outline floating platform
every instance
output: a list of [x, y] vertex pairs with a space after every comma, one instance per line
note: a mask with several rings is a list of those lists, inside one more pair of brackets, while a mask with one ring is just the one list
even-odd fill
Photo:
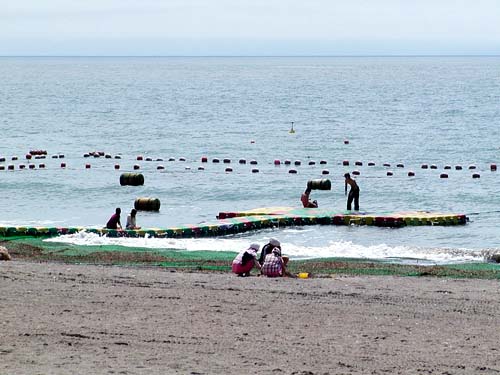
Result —
[[165, 228], [151, 228], [136, 230], [112, 230], [104, 228], [70, 227], [0, 227], [0, 237], [31, 236], [55, 237], [59, 235], [72, 234], [83, 231], [111, 237], [147, 237], [170, 238], [189, 238], [221, 236], [268, 228], [311, 225], [369, 225], [373, 226], [397, 228], [405, 226], [432, 225], [465, 225], [468, 219], [465, 214], [459, 214], [421, 211], [374, 213], [350, 211], [333, 211], [325, 209], [313, 208], [271, 207], [254, 209], [249, 211], [220, 212], [215, 221], [194, 225], [187, 225]]

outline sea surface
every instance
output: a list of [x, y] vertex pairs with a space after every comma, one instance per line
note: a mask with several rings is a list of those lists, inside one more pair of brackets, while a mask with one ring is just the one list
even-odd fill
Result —
[[[122, 224], [138, 196], [160, 198], [160, 212], [139, 212], [137, 220], [142, 227], [164, 227], [213, 221], [219, 212], [274, 206], [300, 206], [300, 196], [310, 179], [329, 177], [332, 182], [332, 191], [312, 191], [320, 206], [341, 211], [346, 207], [343, 174], [357, 169], [361, 211], [370, 212], [426, 210], [467, 214], [470, 220], [465, 226], [388, 228], [347, 226], [312, 226], [271, 229], [220, 238], [186, 239], [114, 239], [82, 233], [57, 239], [71, 243], [134, 246], [196, 250], [237, 251], [254, 241], [264, 244], [270, 236], [281, 240], [284, 253], [294, 258], [337, 257], [373, 258], [426, 264], [479, 261], [500, 250], [500, 173], [489, 170], [492, 163], [500, 164], [500, 57], [366, 57], [200, 58], [14, 57], [0, 59], [0, 155], [7, 170], [0, 171], [0, 225], [83, 226], [102, 227], [117, 207], [122, 207]], [[119, 186], [119, 174], [133, 171], [136, 164], [145, 178], [145, 186]], [[47, 150], [46, 159], [25, 160], [29, 150]], [[274, 160], [291, 160], [292, 166], [274, 166]], [[108, 154], [110, 158], [83, 155], [96, 151]], [[437, 169], [422, 169], [421, 164], [435, 165]], [[448, 179], [440, 178], [440, 173], [448, 173]], [[408, 177], [408, 171], [415, 171], [415, 177]], [[204, 155], [210, 162], [200, 163]]]

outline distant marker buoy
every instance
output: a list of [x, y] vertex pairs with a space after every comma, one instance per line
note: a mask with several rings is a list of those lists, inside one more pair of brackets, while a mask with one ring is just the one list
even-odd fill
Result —
[[105, 158], [107, 159], [111, 159], [113, 157], [109, 154], [105, 154]]
[[448, 174], [444, 173], [441, 173], [440, 176], [440, 178], [448, 178]]
[[345, 166], [349, 166], [349, 161], [347, 160], [343, 160], [342, 165]]
[[115, 155], [114, 158], [117, 159], [121, 159], [121, 156], [119, 155]]
[[460, 165], [456, 165], [455, 168], [455, 170], [461, 170], [464, 168]]
[[213, 161], [211, 162], [215, 163], [219, 163], [221, 161], [217, 158], [215, 158], [211, 160]]
[[413, 171], [409, 171], [408, 174], [409, 177], [414, 177], [415, 175], [415, 173]]
[[251, 160], [250, 163], [252, 165], [257, 165], [258, 164], [256, 160]]
[[293, 174], [297, 174], [297, 170], [293, 169], [290, 169], [288, 173]]
[[398, 168], [404, 168], [404, 164], [400, 163], [399, 163], [395, 166]]
[[185, 170], [191, 170], [191, 167], [187, 166], [186, 165]]
[[105, 154], [105, 152], [104, 151], [100, 151], [98, 152], [99, 156], [104, 156]]
[[19, 167], [19, 169], [25, 169], [25, 165], [24, 164], [20, 164]]
[[324, 175], [328, 175], [330, 173], [329, 170], [322, 170], [321, 174]]
[[253, 144], [255, 143], [255, 140], [251, 140], [250, 143]]
[[7, 168], [9, 169], [7, 170], [14, 170], [14, 165], [13, 164], [9, 164]]
[[421, 167], [423, 169], [428, 169], [428, 165], [426, 164], [422, 164]]
[[58, 155], [53, 155], [51, 156], [53, 159], [57, 159], [58, 157]]
[[476, 166], [475, 165], [471, 165], [467, 168], [470, 170], [476, 169]]
[[158, 165], [157, 168], [157, 170], [163, 170], [166, 168], [162, 165]]
[[490, 166], [490, 170], [493, 171], [497, 171], [497, 165], [495, 164], [491, 164]]
[[430, 169], [437, 169], [437, 165], [433, 164], [430, 166]]
[[393, 172], [391, 171], [387, 171], [386, 175], [387, 173], [387, 176], [393, 176]]
[[175, 158], [173, 157], [171, 157], [167, 160], [170, 162], [176, 161], [175, 160]]
[[225, 168], [225, 172], [228, 173], [228, 172], [232, 172], [234, 170], [232, 168], [228, 167], [229, 168]]
[[94, 153], [93, 156], [95, 158], [99, 158], [100, 157], [99, 153]]
[[295, 133], [294, 126], [294, 122], [291, 122], [291, 129], [289, 131], [290, 134], [294, 134]]
[[259, 171], [259, 169], [255, 168], [250, 171], [253, 173], [258, 173]]
[[140, 168], [140, 166], [136, 164], [133, 166], [134, 171], [135, 170], [141, 169]]
[[85, 164], [85, 168], [88, 169], [92, 168], [91, 167], [91, 165], [89, 164]]
[[66, 162], [65, 164], [64, 162], [60, 164], [61, 169], [62, 168], [66, 168]]
[[146, 156], [145, 161], [147, 161], [151, 162], [152, 160], [152, 158], [151, 157], [147, 157]]
[[371, 161], [369, 163], [368, 161], [368, 166], [375, 166], [375, 162]]
[[360, 175], [360, 171], [359, 170], [355, 170], [351, 173], [354, 175], [360, 176], [358, 175]]
[[202, 166], [199, 166], [198, 169], [199, 171], [203, 171], [206, 169]]
[[389, 167], [392, 165], [389, 163], [383, 163], [383, 166], [385, 167]]
[[26, 156], [25, 156], [27, 160], [28, 160], [32, 159], [32, 155], [30, 154], [26, 154]]
[[[0, 170], [5, 170], [5, 166], [4, 165], [0, 165]], [[31, 168], [31, 165], [30, 166]]]
[[163, 161], [163, 158], [156, 158], [155, 162], [156, 161], [159, 162]]
[[223, 158], [223, 163], [227, 164], [231, 163], [231, 160], [227, 158], [225, 158], [224, 160]]
[[316, 165], [316, 162], [313, 160], [312, 160], [308, 162], [308, 165]]
[[18, 160], [18, 156], [12, 156], [12, 161], [17, 161]]
[[138, 155], [140, 156], [137, 156], [136, 160], [141, 161], [143, 160], [143, 156], [142, 155]]
[[60, 157], [58, 158], [65, 158], [65, 156], [66, 155], [62, 154], [57, 155]]
[[204, 155], [201, 159], [202, 164], [203, 163], [207, 163], [208, 162], [208, 158], [205, 156]]
[[296, 160], [294, 163], [295, 166], [300, 166], [301, 165], [301, 161], [300, 160]]
[[474, 173], [473, 175], [472, 173], [472, 178], [475, 179], [476, 179], [480, 178], [480, 174], [478, 173]]
[[344, 142], [345, 146], [346, 145], [350, 143], [349, 140], [345, 139]]
[[451, 166], [449, 165], [445, 165], [444, 168], [446, 170], [450, 170], [451, 168]]
[[29, 169], [35, 169], [35, 165], [34, 164], [30, 164], [29, 167]]
[[41, 163], [43, 164], [39, 164], [39, 168], [42, 169], [46, 168], [45, 167], [45, 164]]
[[362, 161], [355, 161], [355, 165], [358, 166], [362, 166], [363, 165]]
[[281, 161], [279, 159], [275, 159], [274, 161], [274, 165], [277, 166], [281, 165]]
[[120, 169], [120, 165], [119, 164], [115, 164], [114, 167], [115, 170], [119, 170]]
[[291, 161], [287, 159], [287, 160], [284, 161], [284, 164], [287, 165], [291, 165]]
[[327, 163], [327, 161], [325, 160], [321, 160], [319, 164], [322, 165], [326, 165]]
[[239, 162], [239, 164], [246, 164], [246, 159], [240, 159]]

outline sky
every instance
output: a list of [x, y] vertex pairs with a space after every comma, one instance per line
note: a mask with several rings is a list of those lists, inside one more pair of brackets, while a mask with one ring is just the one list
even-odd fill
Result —
[[267, 56], [406, 55], [500, 55], [500, 0], [252, 0], [0, 0], [0, 56], [39, 55], [67, 55], [188, 56]]

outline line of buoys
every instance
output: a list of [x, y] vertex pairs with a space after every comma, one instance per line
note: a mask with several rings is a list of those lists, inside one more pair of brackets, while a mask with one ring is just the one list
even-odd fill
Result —
[[331, 190], [331, 181], [328, 179], [316, 179], [312, 180], [308, 180], [307, 187], [312, 190]]
[[160, 210], [160, 206], [161, 204], [159, 199], [157, 198], [141, 197], [140, 198], [136, 198], [134, 203], [134, 207], [136, 210], [147, 211], [158, 211]]
[[144, 176], [140, 173], [124, 173], [120, 175], [120, 185], [123, 186], [127, 185], [136, 186], [144, 185]]
[[34, 155], [47, 155], [47, 151], [45, 150], [31, 150], [30, 149], [29, 154]]

